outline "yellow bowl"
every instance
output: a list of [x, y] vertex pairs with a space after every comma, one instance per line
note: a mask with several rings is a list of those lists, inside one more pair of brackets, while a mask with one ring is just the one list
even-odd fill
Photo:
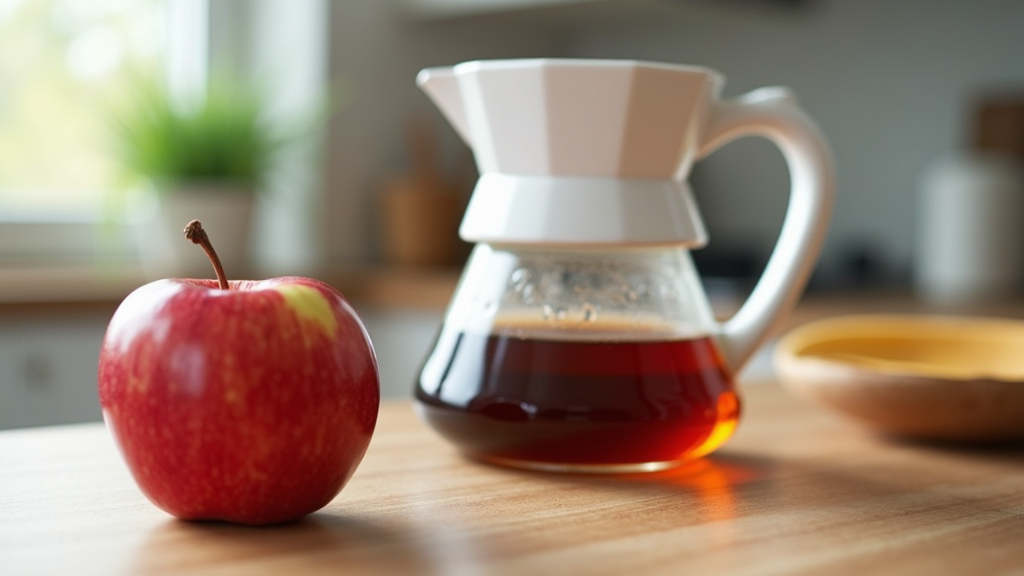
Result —
[[922, 439], [978, 441], [1024, 438], [1024, 322], [993, 318], [895, 315], [864, 315], [840, 317], [809, 323], [782, 336], [774, 353], [775, 371], [782, 385], [793, 393], [890, 433]]

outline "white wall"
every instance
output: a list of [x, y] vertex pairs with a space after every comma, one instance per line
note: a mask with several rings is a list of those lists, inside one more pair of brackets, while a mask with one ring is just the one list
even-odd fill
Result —
[[[826, 132], [837, 156], [840, 197], [822, 271], [840, 276], [845, 251], [862, 246], [872, 250], [893, 277], [906, 278], [911, 265], [917, 177], [926, 163], [964, 142], [972, 95], [979, 89], [1011, 83], [1024, 86], [1024, 2], [1013, 0], [808, 0], [791, 8], [772, 8], [771, 2], [690, 0], [627, 2], [582, 3], [558, 10], [423, 22], [404, 21], [394, 2], [333, 2], [332, 7], [332, 73], [352, 86], [355, 99], [336, 121], [328, 158], [327, 253], [332, 262], [366, 261], [374, 257], [372, 216], [375, 190], [384, 174], [401, 165], [401, 124], [411, 111], [431, 109], [412, 82], [418, 68], [474, 58], [549, 55], [557, 56], [635, 58], [701, 64], [717, 68], [728, 77], [727, 96], [768, 84], [790, 85]], [[782, 217], [788, 180], [779, 154], [764, 141], [748, 141], [729, 146], [698, 167], [693, 180], [716, 246], [749, 242], [768, 252]]]
[[253, 239], [255, 264], [263, 273], [313, 273], [323, 264], [323, 232], [318, 226], [324, 200], [321, 135], [318, 130], [307, 126], [322, 107], [328, 87], [328, 63], [330, 56], [328, 20], [331, 5], [329, 0], [209, 0], [209, 65], [216, 74], [229, 70], [261, 88], [270, 106], [269, 117], [287, 141], [261, 190], [256, 218], [256, 233]]
[[[577, 57], [639, 58], [703, 64], [717, 69], [727, 76], [726, 96], [769, 84], [785, 84], [796, 90], [804, 107], [818, 120], [834, 148], [838, 170], [839, 198], [822, 272], [839, 275], [845, 251], [863, 246], [877, 252], [890, 274], [905, 278], [912, 261], [917, 180], [925, 164], [967, 142], [972, 101], [978, 90], [1011, 84], [1024, 89], [1024, 2], [1003, 0], [809, 0], [799, 9], [772, 9], [749, 2], [686, 2], [676, 16], [643, 23], [607, 23], [574, 30], [568, 42], [568, 54]], [[781, 220], [788, 182], [779, 154], [765, 142], [746, 142], [721, 151], [695, 173], [694, 183], [711, 231], [712, 242], [752, 239], [768, 250]]]
[[413, 114], [426, 114], [437, 120], [451, 148], [457, 146], [455, 134], [445, 126], [431, 104], [415, 85], [415, 75], [423, 67], [453, 64], [462, 61], [483, 58], [542, 56], [552, 52], [555, 38], [550, 32], [530, 26], [508, 26], [499, 22], [471, 23], [456, 21], [426, 22], [411, 19], [397, 0], [334, 2], [332, 6], [332, 74], [351, 99], [332, 124], [332, 133], [328, 147], [327, 210], [323, 227], [326, 232], [328, 260], [333, 263], [367, 262], [376, 255], [376, 202], [383, 180], [403, 168], [404, 125]]

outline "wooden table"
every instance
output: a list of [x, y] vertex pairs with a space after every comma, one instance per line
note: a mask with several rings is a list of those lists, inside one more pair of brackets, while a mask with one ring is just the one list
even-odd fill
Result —
[[0, 574], [320, 574], [631, 574], [929, 574], [1024, 574], [1024, 445], [978, 448], [919, 445], [888, 440], [792, 399], [774, 384], [760, 384], [745, 388], [746, 413], [737, 436], [717, 454], [670, 473], [616, 477], [554, 475], [501, 469], [465, 460], [418, 421], [407, 402], [385, 403], [371, 449], [350, 484], [327, 508], [294, 525], [261, 529], [174, 520], [149, 504], [135, 487], [101, 424], [91, 424], [0, 432]]

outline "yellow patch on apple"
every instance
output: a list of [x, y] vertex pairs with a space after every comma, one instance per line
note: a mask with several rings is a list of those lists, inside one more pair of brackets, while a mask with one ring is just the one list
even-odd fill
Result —
[[289, 308], [301, 319], [315, 323], [330, 337], [334, 337], [338, 328], [338, 322], [327, 299], [318, 291], [311, 287], [299, 285], [283, 285], [274, 287], [284, 298]]

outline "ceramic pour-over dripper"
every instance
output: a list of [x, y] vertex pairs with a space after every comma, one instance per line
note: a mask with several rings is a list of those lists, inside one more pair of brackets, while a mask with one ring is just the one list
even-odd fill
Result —
[[464, 238], [478, 241], [503, 240], [538, 242], [618, 243], [624, 241], [705, 243], [706, 234], [683, 179], [690, 169], [708, 107], [721, 89], [722, 77], [705, 70], [644, 64], [544, 60], [501, 63], [472, 62], [445, 69], [426, 69], [417, 79], [473, 150], [482, 176], [477, 189], [488, 190], [471, 203], [461, 232]]

